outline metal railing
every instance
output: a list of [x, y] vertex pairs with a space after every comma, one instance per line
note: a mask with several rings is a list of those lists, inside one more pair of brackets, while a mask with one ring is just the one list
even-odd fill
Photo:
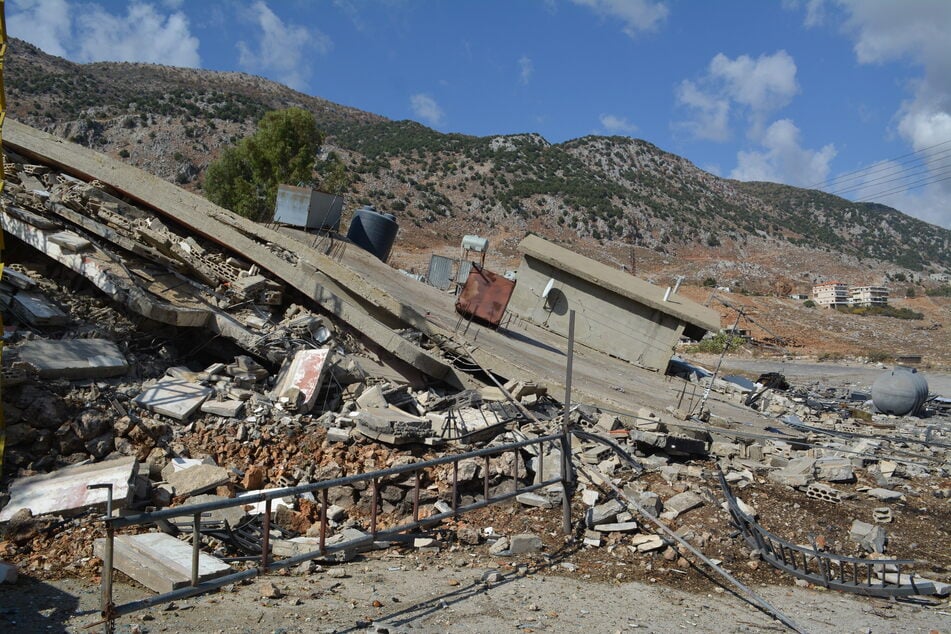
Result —
[[719, 477], [722, 490], [727, 501], [732, 521], [748, 544], [759, 551], [762, 558], [775, 567], [818, 586], [871, 596], [883, 597], [925, 595], [934, 593], [934, 583], [922, 579], [917, 581], [914, 572], [908, 572], [915, 561], [899, 559], [871, 559], [848, 557], [820, 551], [815, 543], [810, 547], [791, 543], [760, 526], [751, 516], [741, 510], [722, 472]]
[[[558, 483], [567, 488], [571, 480], [569, 461], [562, 459], [557, 477], [544, 479], [545, 444], [550, 443], [559, 450], [566, 446], [566, 438], [564, 432], [411, 464], [309, 484], [261, 491], [235, 498], [171, 508], [127, 516], [113, 516], [109, 505], [104, 519], [107, 534], [103, 552], [102, 593], [102, 614], [106, 632], [112, 632], [115, 618], [164, 603], [206, 593], [230, 584], [278, 569], [291, 567], [336, 552], [354, 550], [405, 532], [438, 523], [444, 519], [512, 499], [520, 494], [535, 491]], [[157, 595], [119, 605], [114, 604], [112, 595], [114, 542], [116, 531], [120, 528], [155, 524], [176, 517], [192, 517], [192, 552], [190, 585]], [[207, 512], [264, 502], [262, 538], [260, 561], [258, 566], [205, 581], [199, 580], [199, 557], [201, 550], [201, 517]], [[273, 559], [269, 542], [272, 503], [274, 499], [307, 494], [319, 494], [320, 510], [318, 549], [283, 559]], [[359, 538], [328, 544], [328, 491], [336, 487], [352, 485], [369, 481], [371, 498], [369, 533]], [[414, 481], [412, 519], [384, 530], [379, 530], [380, 484], [385, 479], [411, 475]], [[452, 484], [449, 510], [421, 517], [420, 504], [421, 474], [424, 469], [452, 464]], [[459, 466], [460, 461], [482, 458], [483, 498], [472, 503], [460, 505]], [[512, 491], [490, 494], [490, 458], [512, 452]], [[537, 447], [537, 478], [542, 481], [520, 487], [519, 470], [522, 448]], [[570, 496], [562, 495], [565, 517], [570, 517]]]

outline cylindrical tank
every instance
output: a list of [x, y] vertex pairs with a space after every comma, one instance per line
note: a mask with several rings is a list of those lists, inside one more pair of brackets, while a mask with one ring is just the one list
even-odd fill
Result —
[[872, 386], [872, 400], [875, 407], [882, 413], [901, 416], [917, 413], [928, 396], [928, 384], [924, 377], [914, 369], [898, 366], [893, 369], [884, 373], [878, 377]]
[[350, 241], [374, 255], [383, 262], [387, 261], [398, 231], [398, 225], [394, 215], [387, 213], [382, 213], [369, 206], [356, 210], [351, 221], [347, 236]]

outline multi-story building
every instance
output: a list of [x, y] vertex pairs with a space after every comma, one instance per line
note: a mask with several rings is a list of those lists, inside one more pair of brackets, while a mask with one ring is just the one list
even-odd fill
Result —
[[813, 299], [816, 304], [829, 307], [846, 306], [850, 303], [849, 285], [834, 281], [813, 286]]
[[882, 306], [887, 305], [889, 292], [887, 288], [882, 286], [863, 286], [859, 287], [851, 287], [850, 292], [850, 303], [854, 306]]

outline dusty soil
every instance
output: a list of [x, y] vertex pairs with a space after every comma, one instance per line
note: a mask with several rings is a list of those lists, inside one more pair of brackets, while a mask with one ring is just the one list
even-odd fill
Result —
[[[735, 632], [787, 631], [781, 624], [720, 586], [711, 585], [706, 591], [692, 592], [651, 582], [593, 581], [583, 571], [567, 572], [556, 559], [524, 558], [477, 564], [466, 553], [416, 554], [388, 550], [332, 569], [326, 568], [306, 576], [276, 576], [233, 587], [207, 598], [186, 600], [119, 619], [117, 632], [238, 632], [242, 633], [367, 632], [610, 632], [633, 631], [657, 632], [710, 631]], [[755, 584], [754, 591], [808, 632], [949, 632], [951, 616], [947, 603], [929, 604], [862, 598], [796, 587]], [[98, 587], [73, 580], [43, 582], [26, 580], [3, 590], [0, 627], [7, 631], [81, 632], [98, 621]], [[143, 591], [121, 582], [116, 589], [116, 599], [125, 602], [143, 596]], [[262, 598], [261, 586], [270, 582], [284, 595], [279, 598]], [[501, 577], [497, 583], [483, 583], [484, 575], [496, 571]]]

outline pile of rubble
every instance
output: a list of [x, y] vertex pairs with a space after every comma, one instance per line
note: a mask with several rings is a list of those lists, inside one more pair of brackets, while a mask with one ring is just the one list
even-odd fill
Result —
[[[315, 551], [318, 542], [372, 544], [372, 530], [400, 525], [409, 518], [447, 515], [445, 523], [400, 545], [426, 552], [463, 547], [484, 558], [560, 556], [559, 572], [613, 578], [663, 579], [682, 586], [697, 559], [750, 581], [774, 581], [772, 551], [743, 543], [768, 530], [817, 560], [828, 553], [864, 559], [899, 557], [918, 560], [917, 575], [931, 578], [924, 594], [947, 595], [951, 552], [951, 420], [936, 407], [923, 417], [878, 415], [859, 394], [791, 387], [780, 375], [726, 380], [682, 361], [672, 367], [684, 383], [680, 401], [664, 410], [617, 411], [574, 402], [567, 408], [529, 379], [495, 380], [484, 368], [470, 368], [492, 384], [459, 373], [420, 331], [385, 328], [361, 314], [330, 310], [312, 297], [299, 296], [252, 264], [147, 213], [106, 189], [21, 160], [3, 165], [12, 185], [4, 200], [3, 227], [30, 250], [31, 266], [5, 270], [0, 287], [0, 306], [14, 327], [5, 334], [3, 367], [6, 438], [0, 506], [0, 556], [39, 576], [99, 574], [103, 510], [124, 514], [225, 500], [255, 499], [203, 514], [198, 521], [163, 520], [152, 532], [122, 531], [119, 568], [160, 593], [187, 581], [188, 541], [197, 524], [204, 546], [203, 579], [246, 566], [266, 548], [277, 559]], [[371, 488], [364, 479], [330, 488], [326, 506], [310, 492], [275, 499], [270, 517], [256, 494], [414, 464], [441, 456], [542, 438], [568, 427], [566, 443], [545, 441], [487, 457], [429, 466], [418, 476], [388, 476]], [[705, 407], [710, 397], [769, 421], [763, 428], [719, 417]], [[452, 510], [535, 485], [505, 506], [453, 518]], [[253, 243], [278, 261], [299, 264], [302, 256], [273, 244]], [[566, 496], [573, 511], [567, 538], [557, 528]], [[140, 565], [155, 548], [164, 553], [165, 565]], [[377, 340], [353, 326], [357, 322], [380, 334]], [[558, 481], [567, 462], [577, 476]], [[427, 369], [405, 366], [411, 357]], [[384, 351], [379, 338], [396, 342]]]

